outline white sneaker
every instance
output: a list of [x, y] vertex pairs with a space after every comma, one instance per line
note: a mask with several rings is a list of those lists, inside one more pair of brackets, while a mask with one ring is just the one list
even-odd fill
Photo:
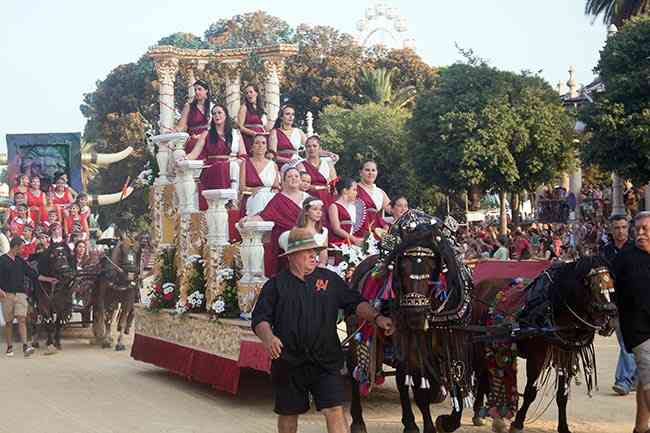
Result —
[[14, 355], [13, 347], [11, 346], [10, 345], [7, 349], [6, 354], [7, 357], [13, 357]]

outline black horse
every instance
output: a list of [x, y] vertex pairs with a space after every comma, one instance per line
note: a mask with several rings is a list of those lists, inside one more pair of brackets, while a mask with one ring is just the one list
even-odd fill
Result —
[[110, 258], [105, 256], [102, 261], [102, 270], [98, 277], [94, 295], [93, 316], [93, 329], [96, 338], [103, 348], [111, 348], [113, 341], [111, 334], [112, 323], [115, 312], [119, 308], [117, 323], [118, 338], [115, 347], [115, 351], [122, 351], [126, 349], [123, 341], [124, 335], [128, 335], [134, 319], [134, 304], [139, 301], [140, 279], [140, 261], [141, 249], [133, 244], [130, 240], [124, 239], [114, 247]]
[[[352, 278], [352, 286], [361, 291], [367, 278], [381, 278], [384, 296], [377, 297], [392, 299], [380, 307], [393, 319], [396, 329], [389, 342], [378, 335], [376, 349], [367, 355], [376, 361], [367, 363], [372, 368], [383, 363], [381, 342], [392, 343], [395, 352], [391, 363], [397, 370], [397, 382], [402, 408], [402, 421], [405, 433], [419, 432], [410, 403], [409, 386], [413, 391], [415, 400], [423, 416], [425, 433], [451, 432], [459, 428], [462, 408], [471, 391], [470, 376], [471, 359], [467, 344], [469, 336], [462, 328], [468, 323], [471, 309], [470, 300], [472, 285], [469, 271], [462, 261], [459, 246], [454, 237], [452, 223], [444, 224], [437, 219], [420, 211], [410, 210], [397, 220], [382, 241], [380, 257], [370, 258], [359, 266]], [[352, 420], [351, 431], [357, 433], [366, 431], [362, 413], [359, 385], [353, 376], [351, 411]], [[444, 399], [440, 387], [442, 383], [451, 394], [453, 414], [438, 417], [434, 426], [429, 407], [431, 402]], [[353, 367], [359, 364], [358, 347], [354, 346], [349, 364]], [[353, 317], [348, 323], [348, 328], [354, 330], [360, 326]], [[369, 277], [370, 272], [381, 277]]]
[[[42, 253], [38, 263], [39, 274], [55, 278], [59, 281], [55, 284], [35, 282], [33, 297], [35, 301], [35, 312], [41, 328], [45, 330], [47, 338], [46, 343], [49, 353], [54, 353], [57, 349], [61, 349], [61, 330], [70, 319], [72, 314], [72, 295], [75, 278], [75, 270], [72, 255], [67, 245], [63, 242], [53, 243]], [[36, 328], [34, 339], [36, 343], [39, 332]]]
[[[519, 432], [523, 430], [526, 414], [538, 391], [536, 385], [541, 373], [546, 374], [540, 379], [542, 384], [551, 378], [553, 368], [556, 372], [556, 400], [558, 407], [558, 433], [570, 433], [567, 421], [566, 410], [569, 383], [581, 369], [584, 374], [589, 393], [596, 382], [595, 359], [593, 341], [596, 330], [605, 336], [611, 334], [610, 320], [617, 312], [610, 295], [613, 291], [613, 281], [605, 261], [598, 257], [584, 257], [574, 262], [553, 265], [531, 282], [524, 290], [524, 306], [510, 317], [512, 324], [507, 326], [513, 331], [505, 334], [505, 341], [516, 341], [516, 352], [518, 356], [527, 360], [526, 367], [527, 380], [523, 403], [510, 427], [510, 432]], [[477, 325], [484, 325], [488, 307], [497, 290], [507, 286], [509, 280], [488, 280], [477, 284], [475, 291], [473, 322]], [[492, 343], [476, 344], [475, 371], [478, 386], [474, 412], [474, 423], [480, 425], [480, 411], [484, 398], [490, 391], [490, 379], [485, 359], [485, 347]], [[494, 431], [505, 432], [506, 428], [502, 418], [495, 417], [493, 427]]]

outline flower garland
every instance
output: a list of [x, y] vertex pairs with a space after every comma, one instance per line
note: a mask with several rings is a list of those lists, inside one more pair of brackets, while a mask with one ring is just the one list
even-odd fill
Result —
[[174, 308], [179, 297], [179, 289], [176, 280], [176, 268], [174, 260], [175, 254], [175, 247], [171, 247], [163, 249], [157, 259], [160, 268], [160, 272], [156, 282], [151, 290], [143, 300], [146, 309], [150, 311], [158, 311], [162, 309], [167, 309]]
[[231, 268], [225, 267], [217, 271], [216, 277], [223, 286], [223, 291], [215, 300], [211, 306], [210, 309], [215, 318], [238, 318], [240, 313], [238, 299], [238, 283], [241, 277], [241, 266], [238, 260], [234, 257]]
[[328, 264], [326, 268], [336, 273], [342, 278], [349, 282], [357, 266], [370, 255], [378, 254], [379, 251], [378, 246], [379, 242], [373, 235], [369, 234], [364, 238], [364, 242], [362, 246], [358, 246], [347, 243], [339, 245], [332, 245], [331, 249], [335, 251], [337, 255], [341, 256], [341, 260], [337, 265]]

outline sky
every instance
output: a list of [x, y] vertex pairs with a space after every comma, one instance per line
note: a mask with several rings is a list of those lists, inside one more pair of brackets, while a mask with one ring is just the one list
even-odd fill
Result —
[[[261, 9], [283, 19], [293, 26], [303, 23], [326, 25], [357, 35], [356, 24], [368, 7], [378, 3], [366, 0], [335, 0], [303, 2], [279, 0], [261, 2], [248, 0], [224, 1], [113, 0], [109, 1], [85, 0], [0, 0], [0, 118], [0, 153], [6, 150], [5, 133], [69, 132], [83, 131], [85, 121], [79, 110], [84, 94], [94, 90], [96, 81], [103, 79], [118, 65], [135, 61], [162, 37], [177, 32], [190, 32], [200, 36], [215, 20]], [[384, 2], [397, 9], [408, 25], [407, 37], [415, 39], [416, 51], [428, 64], [435, 66], [449, 65], [462, 59], [455, 46], [470, 49], [496, 67], [517, 72], [522, 70], [537, 71], [555, 87], [559, 81], [567, 82], [569, 65], [575, 65], [578, 84], [587, 84], [594, 79], [593, 71], [606, 37], [606, 28], [599, 19], [595, 21], [583, 14], [584, 0], [468, 0], [462, 1], [418, 0], [394, 0]]]

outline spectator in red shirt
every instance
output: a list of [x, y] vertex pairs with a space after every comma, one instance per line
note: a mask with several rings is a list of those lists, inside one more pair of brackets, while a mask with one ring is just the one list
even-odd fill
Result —
[[514, 237], [513, 246], [514, 258], [519, 260], [523, 260], [530, 259], [531, 255], [531, 247], [530, 243], [526, 238], [521, 230], [517, 229]]

